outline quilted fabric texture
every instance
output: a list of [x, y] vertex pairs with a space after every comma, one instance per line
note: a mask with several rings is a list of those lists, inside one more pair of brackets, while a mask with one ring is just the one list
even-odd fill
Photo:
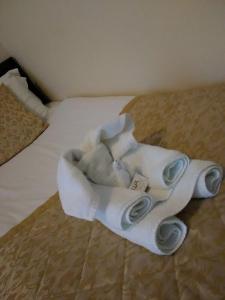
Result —
[[27, 110], [23, 104], [17, 100], [13, 94], [3, 83], [0, 87], [0, 165], [6, 162], [15, 155], [22, 150], [32, 142], [47, 128], [47, 124], [40, 118], [31, 112]]
[[[0, 239], [0, 299], [58, 299], [62, 300], [99, 299], [117, 299], [130, 300], [137, 299], [160, 300], [193, 300], [197, 299], [218, 300], [225, 299], [225, 184], [223, 183], [219, 195], [213, 199], [201, 200], [192, 200], [179, 216], [189, 227], [188, 235], [182, 247], [172, 256], [168, 257], [156, 256], [143, 248], [133, 244], [115, 235], [98, 222], [88, 222], [67, 216], [63, 213], [57, 193], [28, 218]], [[139, 140], [177, 149], [197, 158], [214, 160], [225, 166], [225, 157], [224, 153], [225, 145], [225, 85], [174, 93], [159, 93], [148, 96], [138, 97], [126, 106], [123, 111], [132, 113], [137, 127], [135, 134]]]

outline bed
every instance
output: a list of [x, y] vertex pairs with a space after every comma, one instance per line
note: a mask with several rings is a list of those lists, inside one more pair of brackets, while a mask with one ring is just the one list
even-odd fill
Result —
[[213, 200], [194, 200], [178, 215], [189, 227], [188, 236], [181, 248], [174, 255], [167, 257], [159, 257], [139, 246], [133, 244], [114, 234], [96, 221], [90, 222], [66, 216], [62, 209], [57, 191], [56, 180], [56, 170], [59, 157], [62, 152], [79, 144], [87, 131], [101, 123], [107, 121], [120, 112], [128, 112], [133, 116], [136, 126], [135, 135], [138, 140], [147, 143], [180, 150], [195, 158], [215, 160], [224, 167], [225, 129], [225, 84], [211, 87], [164, 93], [154, 93], [148, 96], [132, 97], [81, 98], [67, 99], [60, 103], [50, 104], [49, 121], [50, 126], [29, 146], [10, 160], [0, 168], [0, 248], [0, 299], [148, 299], [167, 300], [180, 299], [184, 300], [195, 299], [225, 299], [225, 184], [222, 184], [220, 194]]

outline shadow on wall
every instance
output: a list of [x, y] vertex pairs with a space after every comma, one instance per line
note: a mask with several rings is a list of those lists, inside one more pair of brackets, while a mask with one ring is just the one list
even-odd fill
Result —
[[1, 62], [10, 56], [9, 54], [1, 44], [0, 42], [0, 62]]

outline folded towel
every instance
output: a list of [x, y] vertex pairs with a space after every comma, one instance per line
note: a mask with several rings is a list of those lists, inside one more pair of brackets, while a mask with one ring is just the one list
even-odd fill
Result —
[[109, 227], [122, 230], [125, 230], [141, 221], [154, 207], [156, 204], [156, 202], [149, 194], [124, 188], [99, 185], [93, 185], [92, 186], [95, 191], [99, 196], [101, 208], [101, 212], [104, 213], [105, 218]]
[[99, 143], [98, 145], [88, 152], [84, 153], [78, 164], [78, 168], [87, 175], [87, 177], [95, 183], [98, 183], [103, 185], [128, 187], [131, 181], [129, 173], [126, 169], [121, 162], [113, 160], [112, 156], [108, 149], [103, 143]]
[[88, 152], [96, 148], [97, 144], [103, 143], [107, 146], [111, 153], [113, 158], [117, 160], [129, 150], [137, 148], [137, 142], [133, 136], [134, 124], [129, 114], [122, 114], [112, 121], [102, 125], [93, 130], [88, 133], [83, 142], [80, 148], [85, 152]]
[[222, 167], [217, 164], [213, 162], [208, 161], [194, 160], [194, 162], [199, 169], [201, 169], [201, 172], [197, 180], [194, 191], [193, 196], [195, 198], [207, 198], [215, 196], [218, 192], [223, 178], [223, 171]]

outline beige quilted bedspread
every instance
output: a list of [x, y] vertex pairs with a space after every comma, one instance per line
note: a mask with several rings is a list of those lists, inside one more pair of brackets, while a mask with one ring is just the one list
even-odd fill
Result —
[[[97, 299], [128, 300], [137, 299], [160, 300], [192, 300], [199, 299], [216, 300], [225, 299], [225, 184], [223, 183], [220, 193], [216, 198], [207, 200], [192, 200], [179, 216], [189, 227], [188, 235], [183, 245], [172, 257], [160, 257], [153, 254], [141, 247], [133, 244], [112, 233], [98, 222], [88, 222], [69, 217], [64, 214], [57, 194], [52, 197], [41, 207], [36, 210], [30, 217], [14, 228], [0, 240], [0, 300], [13, 299], [53, 299], [58, 300]], [[130, 112], [135, 120], [137, 128], [135, 134], [139, 141], [163, 146], [180, 150], [194, 158], [214, 160], [225, 166], [225, 83], [214, 87], [173, 93], [158, 93], [147, 96], [138, 97], [132, 101], [124, 108], [122, 112]]]

